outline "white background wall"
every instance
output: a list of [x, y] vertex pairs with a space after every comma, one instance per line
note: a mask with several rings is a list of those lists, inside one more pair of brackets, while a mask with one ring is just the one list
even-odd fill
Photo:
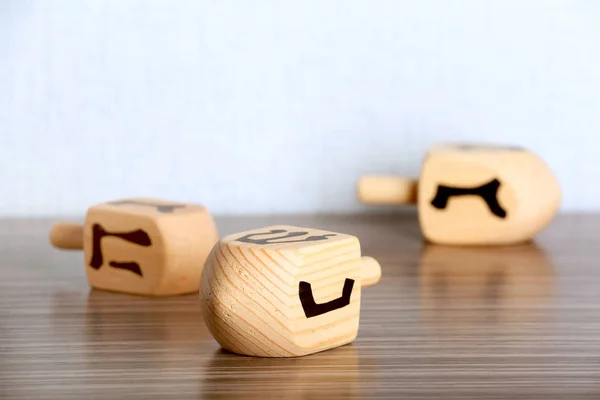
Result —
[[214, 213], [338, 212], [364, 209], [355, 199], [354, 182], [361, 173], [388, 172], [418, 175], [422, 154], [433, 142], [456, 139], [519, 144], [534, 150], [552, 166], [565, 190], [563, 210], [600, 210], [600, 2], [593, 0], [552, 1], [342, 0], [247, 1], [3, 0], [0, 4], [0, 215], [82, 215], [90, 204], [134, 194], [205, 203]]

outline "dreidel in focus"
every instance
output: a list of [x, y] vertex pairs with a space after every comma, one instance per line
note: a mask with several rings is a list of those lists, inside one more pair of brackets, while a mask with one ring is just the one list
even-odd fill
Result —
[[528, 241], [544, 229], [557, 214], [561, 201], [561, 191], [557, 180], [546, 164], [534, 154], [522, 148], [483, 144], [450, 143], [437, 145], [429, 149], [423, 161], [420, 179], [416, 180], [392, 176], [362, 176], [358, 182], [358, 196], [360, 201], [367, 204], [394, 205], [417, 204], [420, 226], [424, 238], [432, 243], [452, 245], [505, 245]]
[[112, 291], [151, 296], [164, 296], [185, 294], [197, 292], [204, 263], [211, 249], [218, 240], [218, 233], [212, 217], [204, 206], [153, 199], [138, 198], [112, 201], [90, 207], [83, 225], [61, 223], [54, 225], [50, 233], [50, 243], [58, 249], [83, 249], [88, 282], [94, 288]]
[[204, 268], [200, 288], [201, 307], [209, 330], [220, 345], [227, 350], [238, 354], [263, 357], [294, 357], [307, 355], [351, 343], [358, 334], [361, 293], [361, 287], [377, 284], [381, 275], [380, 265], [371, 257], [361, 257], [360, 241], [354, 236], [321, 230], [289, 226], [272, 226], [223, 237], [213, 248]]

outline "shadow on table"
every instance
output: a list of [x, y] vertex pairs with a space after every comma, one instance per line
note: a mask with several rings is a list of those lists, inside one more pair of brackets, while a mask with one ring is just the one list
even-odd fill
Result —
[[266, 399], [270, 398], [291, 399], [342, 399], [366, 396], [371, 392], [377, 379], [378, 369], [375, 359], [360, 357], [357, 349], [351, 344], [342, 347], [304, 357], [292, 358], [261, 358], [241, 356], [221, 350], [215, 353], [206, 368], [206, 373], [201, 383], [203, 398], [216, 399]]

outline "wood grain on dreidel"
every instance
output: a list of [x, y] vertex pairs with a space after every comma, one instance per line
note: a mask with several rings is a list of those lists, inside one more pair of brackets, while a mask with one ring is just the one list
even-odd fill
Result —
[[369, 257], [361, 258], [359, 240], [353, 236], [314, 229], [279, 225], [225, 236], [213, 249], [204, 267], [200, 289], [201, 306], [208, 328], [223, 348], [239, 354], [264, 357], [298, 357], [330, 349], [352, 342], [358, 333], [362, 279], [368, 285], [376, 283], [381, 275], [380, 265]]

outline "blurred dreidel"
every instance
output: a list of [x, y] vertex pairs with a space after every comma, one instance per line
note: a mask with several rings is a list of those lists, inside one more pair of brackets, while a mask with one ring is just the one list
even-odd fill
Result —
[[311, 354], [347, 344], [356, 338], [359, 325], [361, 287], [377, 284], [382, 274], [378, 262], [369, 257], [361, 257], [360, 241], [354, 236], [326, 231], [290, 226], [272, 226], [226, 236], [215, 245], [205, 265], [201, 281], [200, 294], [204, 319], [210, 331], [220, 345], [227, 350], [244, 355], [267, 357], [293, 357]]
[[112, 201], [89, 207], [83, 226], [72, 224], [55, 224], [50, 233], [50, 241], [54, 247], [62, 249], [83, 249], [88, 280], [91, 286], [98, 289], [150, 296], [162, 296], [177, 295], [197, 292], [204, 263], [211, 249], [218, 240], [218, 233], [212, 217], [204, 206], [141, 198]]
[[365, 204], [417, 204], [421, 231], [426, 240], [434, 243], [453, 245], [493, 245], [512, 244], [530, 240], [547, 226], [557, 213], [561, 200], [561, 192], [557, 180], [546, 164], [538, 157], [525, 149], [481, 144], [449, 144], [433, 146], [425, 156], [419, 181], [393, 176], [363, 176], [358, 183], [358, 197]]

